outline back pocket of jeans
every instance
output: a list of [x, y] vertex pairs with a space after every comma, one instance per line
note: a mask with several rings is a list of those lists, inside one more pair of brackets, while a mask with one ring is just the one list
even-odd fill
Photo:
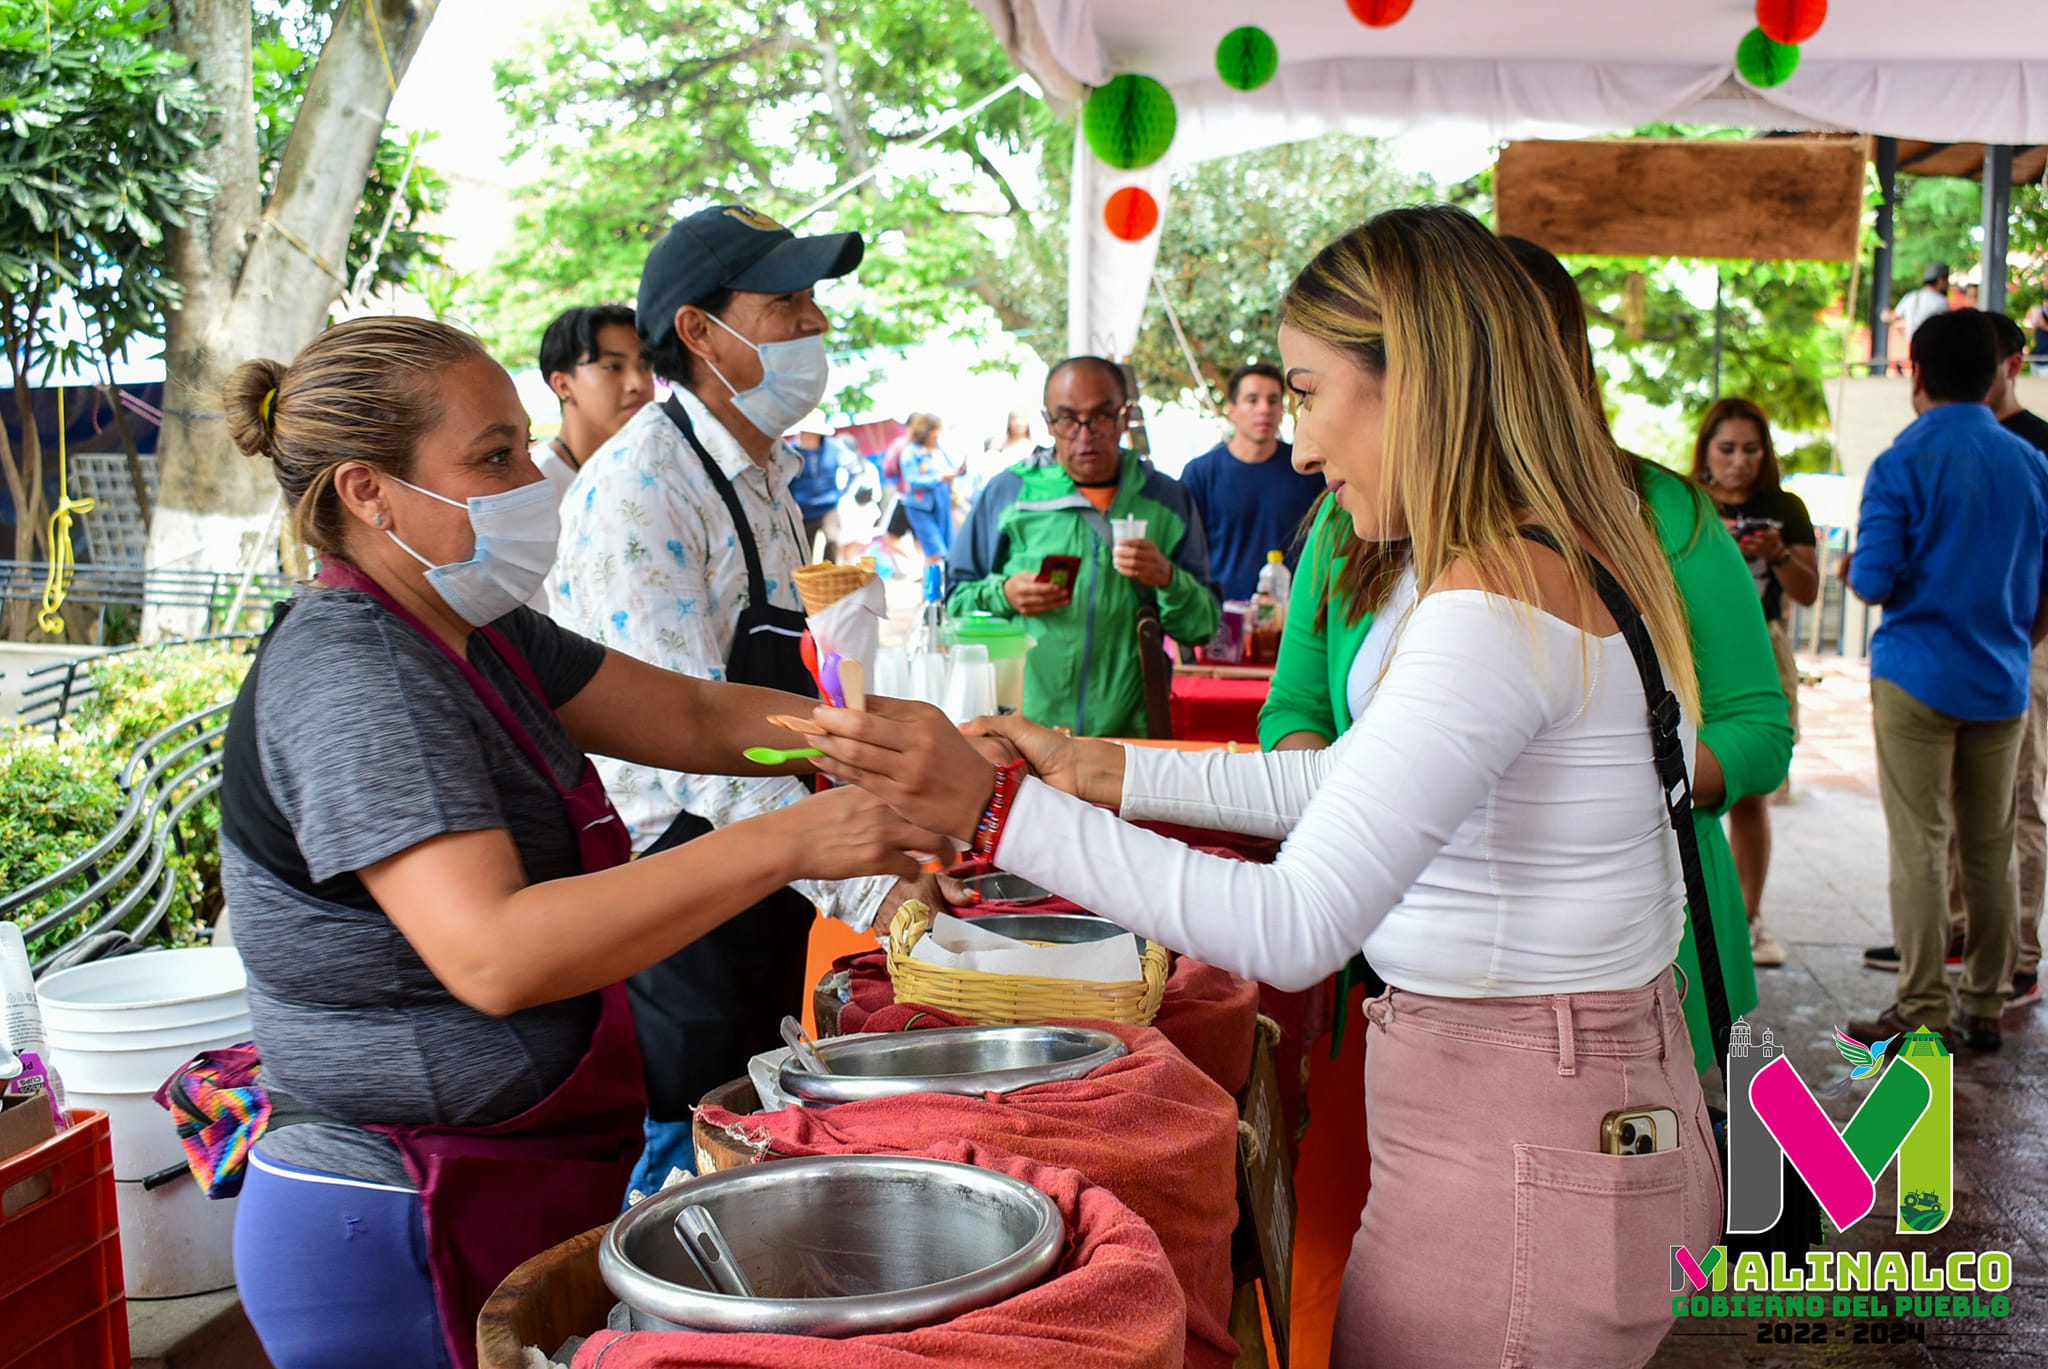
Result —
[[1593, 1369], [1643, 1365], [1654, 1353], [1673, 1321], [1669, 1288], [1670, 1246], [1685, 1241], [1686, 1188], [1690, 1162], [1683, 1150], [1627, 1156], [1516, 1143], [1513, 1280], [1503, 1364], [1511, 1369], [1545, 1369], [1565, 1365]]

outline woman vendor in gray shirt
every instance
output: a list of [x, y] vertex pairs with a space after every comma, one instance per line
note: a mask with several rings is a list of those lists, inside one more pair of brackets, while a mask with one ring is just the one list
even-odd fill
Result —
[[245, 1307], [277, 1369], [334, 1364], [473, 1365], [475, 1317], [485, 1297], [519, 1262], [614, 1215], [641, 1144], [641, 1063], [621, 983], [792, 880], [918, 873], [906, 852], [937, 844], [857, 789], [835, 789], [636, 862], [586, 751], [671, 770], [756, 773], [740, 750], [787, 739], [764, 715], [809, 707], [809, 699], [667, 673], [566, 632], [524, 607], [555, 558], [556, 501], [528, 454], [527, 416], [508, 376], [469, 334], [429, 320], [367, 317], [330, 328], [291, 363], [248, 362], [227, 382], [226, 415], [238, 446], [271, 462], [302, 542], [321, 559], [320, 585], [281, 610], [237, 699], [226, 739], [222, 861], [274, 1116], [252, 1154], [236, 1222], [236, 1271]]

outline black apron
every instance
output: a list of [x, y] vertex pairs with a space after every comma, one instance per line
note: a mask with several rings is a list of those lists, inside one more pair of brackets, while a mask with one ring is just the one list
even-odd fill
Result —
[[[706, 1093], [745, 1074], [749, 1057], [779, 1046], [781, 1017], [801, 1014], [810, 930], [816, 915], [810, 900], [786, 886], [629, 981], [628, 987], [645, 1067], [649, 1114], [658, 1121], [685, 1122]], [[663, 407], [698, 457], [729, 512], [748, 572], [749, 601], [739, 618], [726, 664], [727, 681], [777, 689], [814, 698], [819, 693], [800, 656], [805, 615], [770, 604], [758, 547], [732, 485], [703, 446], [680, 399], [672, 394]], [[714, 829], [707, 820], [683, 810], [645, 854], [669, 850]]]

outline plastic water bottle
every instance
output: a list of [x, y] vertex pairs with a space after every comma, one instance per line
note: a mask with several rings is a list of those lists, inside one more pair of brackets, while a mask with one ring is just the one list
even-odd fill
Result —
[[946, 616], [944, 604], [944, 567], [939, 562], [926, 566], [919, 619], [905, 641], [906, 693], [902, 696], [937, 705], [943, 705], [946, 685]]
[[0, 1094], [29, 1094], [40, 1088], [46, 1093], [57, 1129], [63, 1130], [69, 1123], [62, 1084], [52, 1066], [23, 935], [16, 923], [0, 916], [0, 1076]]
[[925, 574], [919, 624], [913, 638], [911, 650], [936, 653], [945, 650], [944, 566], [938, 562], [927, 566]]
[[1291, 589], [1291, 574], [1285, 564], [1284, 554], [1278, 550], [1269, 550], [1266, 564], [1260, 570], [1252, 603], [1251, 642], [1251, 659], [1256, 663], [1269, 664], [1276, 660]]

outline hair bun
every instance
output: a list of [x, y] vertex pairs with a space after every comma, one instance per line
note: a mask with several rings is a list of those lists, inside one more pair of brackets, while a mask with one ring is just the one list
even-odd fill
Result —
[[274, 456], [278, 393], [285, 379], [286, 366], [273, 360], [263, 359], [244, 363], [235, 369], [223, 387], [223, 404], [231, 438], [240, 450], [251, 456]]

